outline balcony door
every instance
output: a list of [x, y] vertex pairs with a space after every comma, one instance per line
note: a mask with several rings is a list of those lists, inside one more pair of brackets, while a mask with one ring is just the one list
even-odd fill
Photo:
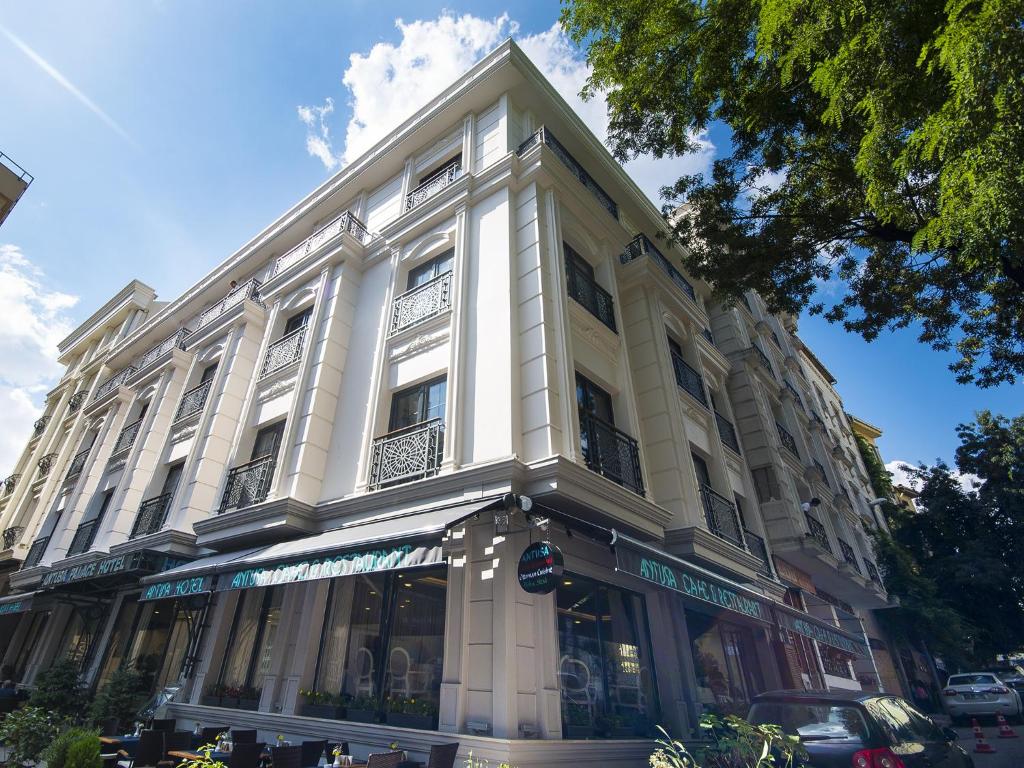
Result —
[[698, 487], [705, 486], [712, 489], [711, 478], [707, 464], [701, 456], [691, 453], [691, 457], [694, 465], [698, 483]]
[[610, 394], [581, 374], [576, 372], [576, 395], [579, 408], [585, 413], [601, 420], [614, 427], [614, 418], [612, 402], [612, 398]]
[[311, 318], [313, 307], [309, 307], [304, 310], [289, 318], [286, 322], [283, 335], [285, 336], [307, 326]]
[[393, 396], [389, 424], [389, 433], [435, 419], [445, 420], [446, 400], [446, 377], [440, 378], [419, 384], [399, 392]]
[[161, 495], [172, 495], [180, 481], [184, 466], [184, 460], [172, 465], [168, 469], [167, 475], [162, 486]]
[[283, 437], [285, 422], [281, 421], [271, 425], [260, 429], [256, 436], [253, 447], [250, 459], [254, 461], [258, 459], [269, 457], [275, 457]]
[[412, 269], [409, 273], [407, 285], [407, 290], [412, 290], [444, 274], [452, 271], [454, 255], [454, 249], [451, 249], [427, 262]]

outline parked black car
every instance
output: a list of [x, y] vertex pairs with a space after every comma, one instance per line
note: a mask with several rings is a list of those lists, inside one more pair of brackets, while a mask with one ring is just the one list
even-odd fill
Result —
[[754, 698], [748, 717], [753, 724], [779, 724], [787, 734], [799, 735], [810, 756], [809, 766], [813, 768], [959, 768], [973, 768], [974, 764], [970, 756], [956, 743], [957, 735], [954, 730], [940, 727], [905, 700], [897, 696], [857, 691], [776, 691], [758, 695]]

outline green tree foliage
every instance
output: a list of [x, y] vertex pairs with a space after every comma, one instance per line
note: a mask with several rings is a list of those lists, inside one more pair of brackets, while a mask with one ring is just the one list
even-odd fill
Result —
[[60, 732], [63, 722], [60, 718], [41, 708], [33, 706], [25, 706], [7, 714], [0, 724], [0, 739], [8, 748], [8, 763], [16, 766], [38, 761], [41, 754]]
[[[716, 160], [709, 176], [685, 176], [663, 189], [666, 215], [685, 200], [687, 214], [673, 219], [671, 234], [687, 246], [686, 267], [729, 298], [755, 288], [774, 310], [817, 312], [871, 341], [884, 330], [916, 325], [923, 342], [960, 353], [952, 368], [959, 379], [989, 386], [1024, 374], [1024, 121], [1024, 45], [1022, 0], [921, 0], [911, 3], [853, 0], [564, 0], [563, 22], [574, 41], [585, 46], [593, 71], [583, 94], [606, 93], [610, 115], [609, 141], [616, 157], [682, 155], [696, 149], [695, 136], [717, 121], [731, 128], [731, 148]], [[817, 282], [839, 279], [846, 289], [828, 308], [814, 295]]]
[[122, 668], [115, 671], [106, 685], [100, 689], [90, 708], [90, 718], [97, 724], [115, 717], [122, 728], [135, 720], [138, 712], [145, 702], [148, 691], [144, 675], [135, 669]]
[[85, 737], [96, 737], [95, 731], [83, 728], [73, 727], [61, 732], [46, 748], [41, 755], [42, 759], [46, 762], [48, 768], [67, 768], [67, 764], [69, 749], [74, 742]]
[[103, 762], [101, 756], [101, 746], [98, 735], [94, 733], [78, 736], [69, 746], [65, 763], [65, 768], [102, 768]]
[[62, 659], [53, 663], [50, 668], [38, 675], [29, 701], [32, 706], [41, 708], [62, 717], [79, 719], [86, 710], [86, 693], [80, 677], [80, 672], [78, 664], [68, 659]]

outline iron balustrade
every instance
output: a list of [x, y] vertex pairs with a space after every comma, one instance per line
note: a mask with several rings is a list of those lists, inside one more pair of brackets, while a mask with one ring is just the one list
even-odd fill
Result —
[[16, 545], [24, 531], [25, 530], [23, 526], [13, 526], [3, 530], [3, 549], [7, 550], [12, 549]]
[[369, 486], [371, 490], [436, 475], [442, 464], [445, 425], [442, 419], [436, 418], [387, 433], [373, 440]]
[[799, 454], [794, 437], [786, 428], [777, 422], [776, 423], [778, 434], [783, 447], [795, 456], [799, 458]]
[[83, 391], [79, 391], [71, 396], [68, 402], [68, 413], [72, 414], [78, 411], [84, 403], [87, 398], [87, 392]]
[[793, 397], [795, 400], [797, 406], [803, 411], [803, 402], [799, 392], [792, 383], [787, 380], [784, 380], [784, 385]]
[[[620, 258], [621, 263], [626, 264], [645, 255], [654, 260], [676, 285], [692, 300], [696, 303], [696, 295], [694, 287], [657, 247], [643, 234], [638, 234], [626, 247]], [[710, 337], [710, 331], [705, 330], [709, 341], [713, 341]]]
[[94, 540], [98, 528], [99, 520], [92, 520], [83, 523], [78, 526], [67, 553], [70, 556], [87, 552], [90, 548]]
[[725, 497], [719, 494], [706, 484], [701, 484], [700, 493], [705, 513], [705, 518], [710, 532], [742, 549], [747, 549], [743, 536], [743, 530], [735, 504]]
[[617, 204], [597, 183], [593, 178], [553, 135], [550, 130], [543, 126], [517, 147], [517, 155], [521, 156], [534, 146], [538, 144], [545, 144], [583, 185], [614, 218], [618, 219], [618, 211]]
[[175, 422], [188, 418], [202, 411], [209, 394], [212, 384], [213, 379], [208, 379], [185, 393], [182, 397], [176, 410], [173, 420]]
[[233, 509], [242, 509], [265, 501], [269, 493], [276, 462], [274, 456], [264, 456], [234, 468], [229, 471], [219, 510], [221, 514]]
[[166, 493], [144, 501], [140, 505], [129, 538], [133, 539], [138, 537], [156, 533], [161, 530], [164, 524], [172, 494]]
[[41, 478], [47, 476], [56, 460], [58, 456], [57, 452], [52, 452], [43, 456], [38, 460], [37, 464]]
[[774, 375], [774, 371], [769, 358], [765, 352], [761, 348], [758, 344], [754, 343], [750, 348], [755, 351], [758, 362], [767, 370]]
[[811, 413], [811, 417], [814, 423], [823, 428], [825, 425], [823, 420], [821, 416], [816, 411], [812, 410]]
[[870, 580], [881, 586], [882, 582], [880, 574], [878, 569], [874, 562], [865, 559], [864, 564], [869, 576]]
[[717, 427], [720, 437], [722, 443], [736, 453], [741, 454], [738, 438], [734, 425], [719, 412], [715, 410], [715, 418]]
[[126, 452], [131, 448], [135, 441], [142, 423], [141, 418], [123, 428], [119, 434], [111, 454], [111, 458], [116, 457]]
[[31, 546], [23, 563], [23, 568], [29, 568], [38, 565], [42, 558], [49, 543], [50, 537], [47, 536], [36, 539]]
[[708, 403], [701, 374], [691, 366], [678, 354], [672, 351], [671, 356], [673, 369], [677, 386], [688, 393], [706, 407]]
[[842, 539], [838, 539], [838, 541], [841, 553], [845, 562], [851, 565], [859, 572], [860, 571], [854, 551], [851, 545]]
[[21, 477], [20, 473], [13, 473], [3, 480], [3, 494], [8, 495], [12, 493]]
[[815, 468], [821, 479], [825, 484], [831, 488], [825, 469], [821, 462], [814, 458], [812, 460]]
[[810, 535], [824, 550], [832, 555], [833, 551], [825, 528], [823, 524], [809, 513], [805, 513], [805, 516]]
[[393, 303], [390, 333], [394, 334], [441, 314], [451, 308], [451, 290], [452, 272], [448, 271], [421, 285], [407, 291], [396, 297]]
[[97, 387], [93, 397], [93, 402], [100, 400], [122, 384], [130, 377], [135, 374], [136, 370], [133, 366], [127, 366], [116, 373]]
[[182, 328], [151, 348], [137, 359], [133, 364], [137, 372], [141, 371], [172, 349], [176, 348], [184, 350], [186, 345], [186, 340], [192, 331], [186, 328]]
[[581, 410], [580, 414], [581, 450], [588, 468], [642, 496], [645, 492], [642, 475], [637, 441], [626, 433], [592, 414]]
[[85, 462], [89, 455], [91, 450], [91, 446], [77, 453], [72, 460], [65, 478], [67, 481], [77, 476], [82, 472]]
[[854, 679], [854, 676], [847, 661], [832, 658], [828, 654], [822, 653], [821, 658], [822, 666], [826, 674], [836, 677], [848, 679]]
[[575, 264], [575, 260], [567, 253], [566, 264], [567, 288], [568, 295], [580, 304], [612, 331], [617, 333], [613, 307], [613, 301], [611, 295], [605, 290], [589, 275]]
[[33, 423], [33, 436], [37, 436], [41, 434], [44, 430], [48, 422], [49, 418], [48, 416], [42, 416]]
[[752, 532], [748, 529], [744, 528], [743, 530], [745, 542], [750, 553], [759, 559], [760, 563], [757, 570], [763, 575], [769, 578], [774, 578], [771, 567], [770, 560], [764, 538]]
[[227, 293], [224, 298], [201, 313], [197, 322], [197, 329], [204, 327], [220, 316], [247, 299], [251, 300], [263, 307], [259, 294], [261, 283], [258, 279], [252, 279], [234, 288]]
[[408, 211], [430, 198], [457, 180], [462, 174], [461, 163], [453, 163], [442, 170], [437, 174], [425, 181], [406, 195], [404, 211]]
[[329, 242], [344, 233], [348, 233], [363, 245], [368, 238], [369, 234], [364, 224], [347, 209], [338, 217], [313, 234], [278, 258], [275, 262], [271, 276], [275, 276], [303, 260], [310, 254], [316, 251]]
[[715, 344], [713, 335], [709, 328], [702, 328], [701, 335], [706, 339], [709, 344], [713, 345]]
[[260, 375], [260, 379], [270, 374], [283, 368], [300, 359], [302, 355], [307, 326], [302, 326], [272, 343], [267, 349]]

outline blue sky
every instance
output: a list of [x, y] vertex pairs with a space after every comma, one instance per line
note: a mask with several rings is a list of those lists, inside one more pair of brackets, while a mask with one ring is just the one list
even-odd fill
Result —
[[[164, 299], [172, 298], [322, 181], [337, 167], [439, 90], [489, 48], [512, 32], [599, 135], [605, 130], [601, 104], [572, 98], [586, 70], [556, 31], [557, 3], [307, 2], [160, 0], [69, 2], [10, 0], [0, 5], [0, 105], [0, 148], [32, 173], [37, 180], [0, 231], [0, 353], [7, 363], [0, 375], [0, 476], [15, 462], [42, 399], [60, 371], [52, 361], [54, 343], [134, 276], [153, 286]], [[918, 344], [912, 331], [889, 335], [870, 345], [817, 318], [802, 318], [801, 333], [838, 378], [848, 410], [886, 430], [881, 445], [887, 459], [915, 460], [952, 459], [955, 426], [981, 408], [1017, 414], [1024, 399], [1022, 385], [985, 390], [957, 385], [946, 368], [950, 358]], [[639, 160], [628, 168], [647, 191], [711, 160], [710, 142], [702, 156], [662, 162]]]

